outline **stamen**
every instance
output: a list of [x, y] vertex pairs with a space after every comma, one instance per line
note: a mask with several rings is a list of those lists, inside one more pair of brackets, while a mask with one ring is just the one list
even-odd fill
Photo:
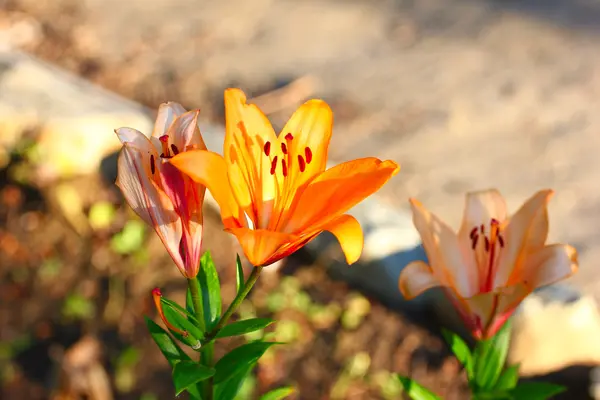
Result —
[[289, 134], [286, 134], [285, 139], [289, 141], [293, 140], [293, 135], [291, 133], [287, 133]]
[[472, 229], [469, 236], [471, 236], [469, 237], [473, 240], [474, 237], [477, 233], [477, 229], [476, 227]]
[[159, 138], [159, 139], [161, 142], [162, 148], [162, 152], [161, 157], [163, 158], [167, 158], [171, 157], [170, 150], [168, 144], [169, 137], [168, 135], [164, 135]]
[[264, 153], [267, 157], [270, 155], [271, 145], [271, 144], [268, 140], [264, 145]]
[[311, 163], [312, 159], [312, 152], [310, 148], [308, 147], [305, 148], [305, 153], [306, 163], [309, 164]]
[[282, 168], [283, 176], [286, 177], [287, 177], [288, 172], [287, 167], [286, 161], [283, 158], [282, 161]]
[[154, 176], [156, 170], [155, 163], [154, 155], [152, 154], [151, 153], [150, 160], [150, 164], [151, 172]]
[[275, 156], [272, 161], [271, 163], [270, 174], [273, 175], [275, 174], [275, 172], [277, 164], [278, 156]]
[[300, 172], [304, 172], [306, 167], [306, 164], [304, 158], [303, 159], [302, 155], [298, 155], [298, 160]]
[[489, 252], [490, 248], [490, 243], [489, 239], [485, 236], [484, 235], [485, 243], [485, 251], [488, 252]]
[[500, 245], [501, 248], [504, 248], [504, 240], [502, 236], [500, 235], [498, 235], [498, 241]]
[[481, 224], [480, 227], [480, 231], [483, 235], [485, 233], [485, 229], [483, 224]]
[[287, 147], [285, 143], [281, 143], [281, 147], [282, 151], [284, 154], [288, 154], [288, 152]]
[[171, 144], [171, 147], [170, 145], [172, 152], [173, 150], [174, 155], [180, 154], [179, 153], [179, 151], [175, 144]]
[[472, 249], [474, 250], [476, 247], [478, 241], [479, 235], [475, 234], [473, 238], [472, 239]]

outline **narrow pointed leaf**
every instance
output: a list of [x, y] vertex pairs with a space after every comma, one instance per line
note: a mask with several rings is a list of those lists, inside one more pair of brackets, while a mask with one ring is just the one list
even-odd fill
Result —
[[203, 334], [196, 326], [177, 310], [169, 306], [164, 306], [163, 310], [165, 317], [172, 325], [181, 330], [188, 332], [188, 336], [184, 336], [171, 330], [172, 335], [180, 341], [192, 347], [196, 346], [198, 342], [202, 340]]
[[474, 358], [474, 380], [477, 388], [483, 392], [491, 390], [495, 385], [504, 367], [510, 341], [510, 323], [506, 322], [503, 327], [499, 330], [495, 336], [489, 339], [480, 341], [477, 344], [473, 354]]
[[214, 338], [221, 338], [241, 335], [259, 330], [271, 325], [275, 321], [268, 318], [251, 318], [253, 319], [240, 320], [225, 326], [218, 333]]
[[514, 400], [546, 400], [566, 391], [565, 387], [559, 385], [542, 382], [525, 382], [520, 384], [509, 392]]
[[190, 315], [194, 316], [195, 314], [191, 292], [188, 286], [186, 293], [186, 308], [188, 315]]
[[398, 379], [399, 379], [403, 387], [406, 394], [413, 400], [441, 400], [441, 398], [428, 390], [413, 380], [409, 378], [398, 375]]
[[181, 361], [187, 361], [191, 359], [178, 345], [168, 333], [161, 327], [149, 318], [145, 317], [146, 324], [152, 338], [172, 368], [177, 363]]
[[219, 383], [247, 370], [253, 368], [259, 359], [266, 351], [270, 347], [278, 343], [272, 342], [251, 342], [236, 348], [222, 357], [215, 365], [216, 373], [214, 377], [214, 382]]
[[177, 396], [190, 387], [195, 387], [198, 382], [208, 379], [215, 374], [215, 370], [192, 361], [182, 361], [175, 364], [173, 371], [173, 380]]
[[197, 277], [202, 293], [202, 300], [204, 311], [204, 318], [207, 331], [208, 331], [214, 328], [218, 322], [221, 316], [221, 303], [220, 282], [216, 268], [209, 251], [204, 253], [201, 259], [201, 267]]
[[292, 387], [283, 387], [271, 391], [260, 397], [260, 400], [280, 400], [284, 399], [289, 396], [295, 392], [295, 389]]
[[520, 364], [516, 364], [506, 368], [502, 373], [499, 378], [494, 387], [494, 390], [505, 391], [512, 389], [517, 385], [519, 377], [519, 370]]
[[177, 311], [182, 314], [195, 326], [201, 331], [197, 320], [193, 313], [193, 305], [192, 307], [192, 311], [191, 313], [187, 307], [187, 300], [186, 303], [186, 308], [184, 308], [175, 302], [164, 297], [161, 297], [161, 302], [165, 305]]
[[468, 346], [462, 339], [459, 335], [456, 334], [445, 329], [442, 329], [442, 334], [449, 345], [451, 350], [464, 367], [468, 377], [470, 381], [473, 377], [473, 358], [470, 350]]
[[254, 366], [250, 366], [236, 375], [231, 377], [228, 379], [215, 385], [214, 391], [215, 395], [215, 400], [234, 400], [253, 367]]
[[245, 285], [245, 279], [242, 264], [239, 255], [239, 253], [236, 257], [236, 290], [238, 294], [244, 287]]

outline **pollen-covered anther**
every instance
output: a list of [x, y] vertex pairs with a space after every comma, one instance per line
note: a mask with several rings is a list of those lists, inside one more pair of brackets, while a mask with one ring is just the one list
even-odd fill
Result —
[[287, 177], [288, 173], [288, 170], [286, 160], [282, 159], [282, 172], [284, 177]]
[[276, 170], [278, 157], [276, 155], [271, 162], [270, 174], [273, 175], [274, 175]]
[[305, 155], [306, 163], [309, 164], [311, 163], [313, 155], [311, 149], [308, 147], [306, 147], [305, 150]]
[[284, 154], [288, 154], [288, 152], [287, 147], [285, 143], [281, 143], [281, 149], [283, 153]]
[[306, 168], [306, 164], [304, 158], [303, 159], [302, 155], [298, 155], [298, 163], [300, 172], [304, 172]]
[[271, 142], [267, 141], [264, 145], [263, 149], [264, 151], [265, 156], [269, 157], [271, 148]]
[[171, 144], [171, 146], [170, 147], [174, 155], [175, 155], [179, 154], [179, 150], [175, 144]]

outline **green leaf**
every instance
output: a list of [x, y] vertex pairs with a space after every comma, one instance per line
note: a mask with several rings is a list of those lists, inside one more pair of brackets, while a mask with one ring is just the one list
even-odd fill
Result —
[[253, 368], [253, 364], [252, 366], [246, 368], [237, 374], [238, 375], [233, 376], [226, 380], [215, 385], [214, 391], [215, 395], [215, 400], [234, 400], [236, 396], [242, 387], [244, 382]]
[[172, 308], [173, 309], [184, 315], [191, 323], [199, 329], [200, 329], [198, 322], [196, 318], [193, 313], [193, 308], [191, 313], [190, 311], [187, 307], [187, 299], [186, 302], [186, 308], [184, 308], [175, 302], [163, 296], [161, 298], [161, 302], [165, 305]]
[[514, 389], [509, 392], [514, 400], [546, 400], [558, 394], [566, 391], [565, 387], [559, 385], [542, 382], [524, 382], [515, 387]]
[[504, 367], [510, 341], [510, 323], [508, 320], [493, 338], [485, 340], [479, 341], [476, 346], [474, 352], [474, 379], [477, 390], [483, 392], [491, 390], [495, 385]]
[[222, 357], [215, 365], [216, 373], [214, 377], [214, 382], [218, 383], [252, 368], [266, 351], [270, 347], [278, 343], [274, 342], [263, 342], [259, 341], [245, 344], [234, 349]]
[[515, 364], [504, 369], [504, 370], [500, 376], [494, 387], [494, 390], [505, 391], [512, 389], [517, 385], [519, 377], [519, 370], [520, 364]]
[[464, 367], [466, 371], [469, 380], [472, 380], [473, 376], [473, 358], [470, 350], [468, 346], [462, 339], [459, 335], [445, 329], [442, 329], [442, 334], [449, 345], [452, 351], [455, 355], [459, 361]]
[[242, 320], [234, 322], [222, 328], [217, 334], [214, 338], [221, 338], [241, 335], [263, 329], [276, 321], [268, 318], [252, 318], [250, 319]]
[[209, 331], [215, 327], [221, 316], [221, 305], [220, 282], [216, 268], [209, 251], [206, 251], [201, 259], [201, 267], [197, 277], [202, 293], [202, 299], [204, 311], [204, 317], [207, 331]]
[[[164, 316], [172, 325], [181, 330], [188, 332], [189, 336], [184, 336], [174, 331], [170, 330], [175, 338], [191, 347], [196, 346], [197, 342], [203, 338], [203, 334], [198, 327], [191, 322], [176, 309], [166, 304], [163, 307]], [[163, 297], [161, 301], [165, 298]]]
[[173, 371], [172, 375], [177, 397], [185, 390], [191, 387], [196, 387], [196, 383], [207, 379], [211, 377], [215, 374], [215, 370], [213, 369], [192, 361], [180, 361], [173, 367]]
[[267, 393], [260, 397], [260, 400], [280, 400], [284, 399], [295, 392], [294, 388], [290, 386], [291, 387], [284, 387], [276, 389], [273, 390]]
[[190, 358], [177, 344], [165, 330], [149, 318], [145, 317], [146, 324], [152, 338], [171, 366], [172, 367], [177, 363], [181, 361], [187, 361], [191, 360]]
[[245, 286], [245, 281], [243, 269], [239, 254], [237, 254], [236, 257], [236, 290], [238, 294]]
[[398, 379], [399, 379], [407, 395], [413, 400], [441, 400], [441, 398], [431, 392], [423, 387], [413, 380], [409, 378], [398, 375]]

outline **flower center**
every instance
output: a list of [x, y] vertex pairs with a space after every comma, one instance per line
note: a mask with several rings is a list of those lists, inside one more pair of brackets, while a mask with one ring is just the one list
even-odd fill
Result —
[[179, 150], [175, 144], [171, 143], [169, 147], [169, 137], [168, 135], [164, 135], [160, 137], [159, 138], [162, 148], [162, 152], [160, 156], [162, 158], [171, 158], [179, 153]]
[[492, 217], [489, 224], [489, 233], [487, 233], [484, 224], [473, 228], [470, 232], [470, 237], [472, 244], [472, 248], [475, 253], [475, 258], [481, 272], [480, 279], [481, 290], [485, 292], [491, 291], [498, 257], [501, 249], [504, 248], [504, 239], [500, 231], [500, 222]]
[[304, 154], [294, 154], [288, 149], [292, 149], [292, 142], [294, 138], [290, 132], [285, 135], [285, 142], [281, 142], [281, 160], [277, 154], [272, 158], [270, 157], [272, 144], [268, 141], [264, 144], [263, 149], [265, 156], [269, 158], [271, 164], [270, 169], [270, 174], [273, 175], [277, 172], [277, 167], [280, 166], [284, 177], [287, 177], [291, 168], [293, 168], [293, 165], [297, 165], [299, 172], [304, 172], [307, 165], [311, 163], [312, 159], [312, 152], [309, 146], [304, 148]]

